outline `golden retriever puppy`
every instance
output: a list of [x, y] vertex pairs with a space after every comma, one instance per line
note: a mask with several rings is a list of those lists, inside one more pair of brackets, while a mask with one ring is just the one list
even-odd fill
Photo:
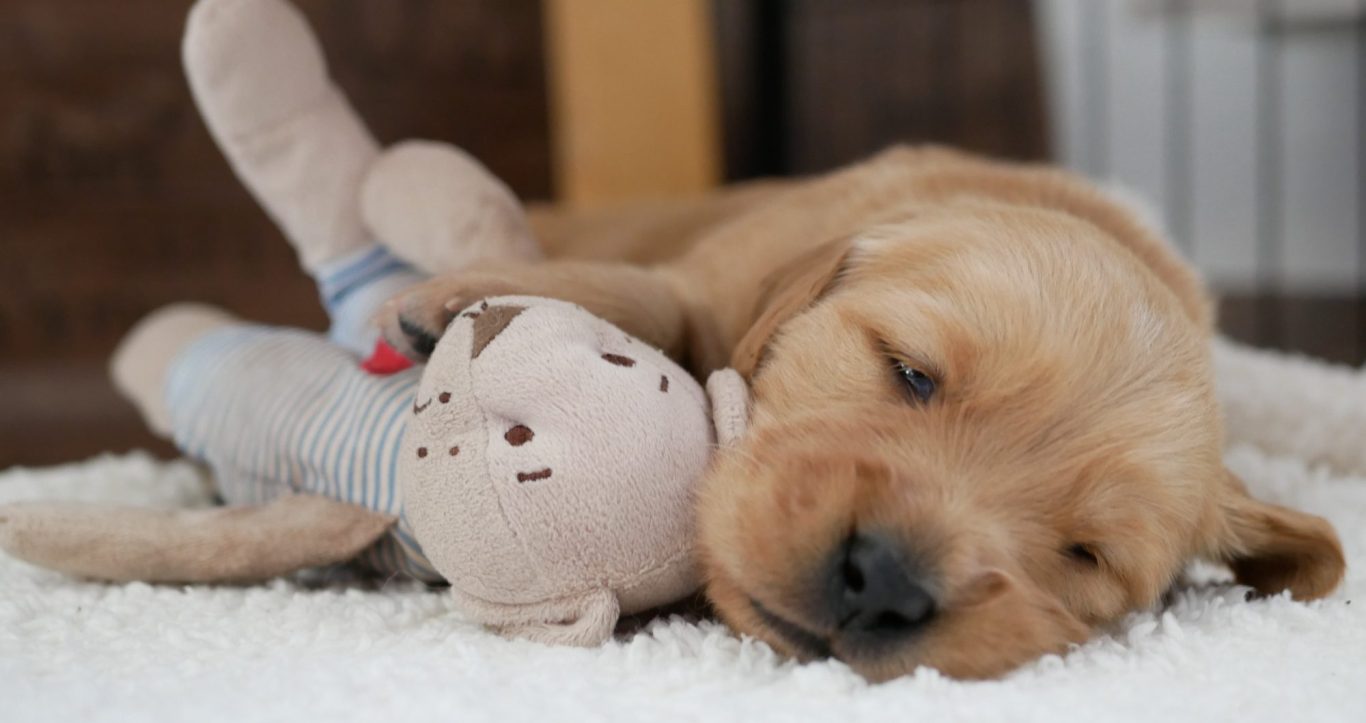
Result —
[[536, 266], [484, 268], [434, 280], [397, 299], [382, 322], [391, 341], [420, 358], [457, 308], [490, 293], [540, 294], [572, 300], [688, 362], [699, 376], [729, 363], [750, 379], [754, 398], [751, 430], [737, 447], [720, 454], [702, 484], [698, 516], [708, 597], [727, 624], [800, 658], [835, 656], [875, 681], [928, 665], [958, 677], [989, 677], [1086, 639], [1097, 627], [1156, 602], [1192, 558], [1227, 562], [1239, 581], [1269, 595], [1285, 590], [1301, 600], [1326, 595], [1345, 571], [1342, 550], [1331, 527], [1319, 518], [1256, 501], [1221, 464], [1222, 434], [1209, 361], [1210, 309], [1197, 278], [1152, 231], [1080, 178], [1045, 168], [998, 163], [939, 149], [895, 149], [855, 166], [812, 180], [745, 187], [701, 201], [577, 215], [547, 214], [536, 219], [552, 259]]

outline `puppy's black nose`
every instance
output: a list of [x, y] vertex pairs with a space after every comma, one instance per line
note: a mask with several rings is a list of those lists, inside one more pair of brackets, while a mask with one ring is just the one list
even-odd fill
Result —
[[842, 637], [854, 643], [862, 642], [867, 644], [895, 642], [920, 628], [935, 614], [935, 600], [923, 586], [920, 573], [907, 559], [902, 547], [893, 541], [878, 535], [856, 534], [836, 553], [829, 586], [829, 601]]

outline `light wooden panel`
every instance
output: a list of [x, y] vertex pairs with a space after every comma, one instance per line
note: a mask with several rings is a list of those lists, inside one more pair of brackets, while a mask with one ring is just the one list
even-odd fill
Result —
[[715, 185], [720, 176], [719, 145], [714, 49], [708, 2], [699, 0], [543, 0], [546, 35], [557, 197], [572, 204], [591, 205], [629, 199], [699, 193]]

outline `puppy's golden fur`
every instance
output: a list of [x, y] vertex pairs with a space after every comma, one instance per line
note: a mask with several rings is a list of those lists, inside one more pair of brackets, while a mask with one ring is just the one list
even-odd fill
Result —
[[[812, 180], [746, 186], [699, 201], [589, 214], [544, 213], [535, 220], [553, 260], [533, 267], [487, 267], [435, 280], [398, 299], [384, 325], [399, 345], [440, 334], [450, 310], [486, 294], [523, 293], [568, 298], [688, 362], [699, 376], [729, 363], [751, 379], [754, 397], [752, 429], [737, 448], [720, 454], [702, 487], [698, 520], [710, 599], [728, 624], [800, 657], [831, 653], [872, 679], [886, 679], [928, 664], [954, 676], [988, 677], [1087, 638], [1097, 627], [1156, 601], [1192, 557], [1225, 561], [1244, 584], [1309, 600], [1330, 593], [1344, 573], [1342, 550], [1331, 528], [1319, 518], [1253, 500], [1221, 463], [1222, 434], [1208, 359], [1211, 307], [1196, 277], [1150, 229], [1081, 179], [1046, 168], [998, 163], [939, 149], [894, 149], [861, 164]], [[854, 645], [821, 608], [831, 561], [854, 534], [893, 539], [934, 601], [934, 616], [886, 646]], [[896, 373], [914, 367], [935, 381], [933, 397], [908, 396]]]

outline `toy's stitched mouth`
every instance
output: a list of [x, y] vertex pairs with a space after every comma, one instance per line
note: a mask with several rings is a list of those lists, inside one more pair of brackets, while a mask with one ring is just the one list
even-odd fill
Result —
[[533, 472], [522, 472], [517, 474], [517, 480], [522, 483], [547, 479], [553, 474], [551, 468], [545, 468], [541, 470]]
[[432, 403], [432, 399], [429, 398], [425, 403], [419, 405], [415, 399], [412, 410], [414, 414], [419, 414], [427, 409]]

